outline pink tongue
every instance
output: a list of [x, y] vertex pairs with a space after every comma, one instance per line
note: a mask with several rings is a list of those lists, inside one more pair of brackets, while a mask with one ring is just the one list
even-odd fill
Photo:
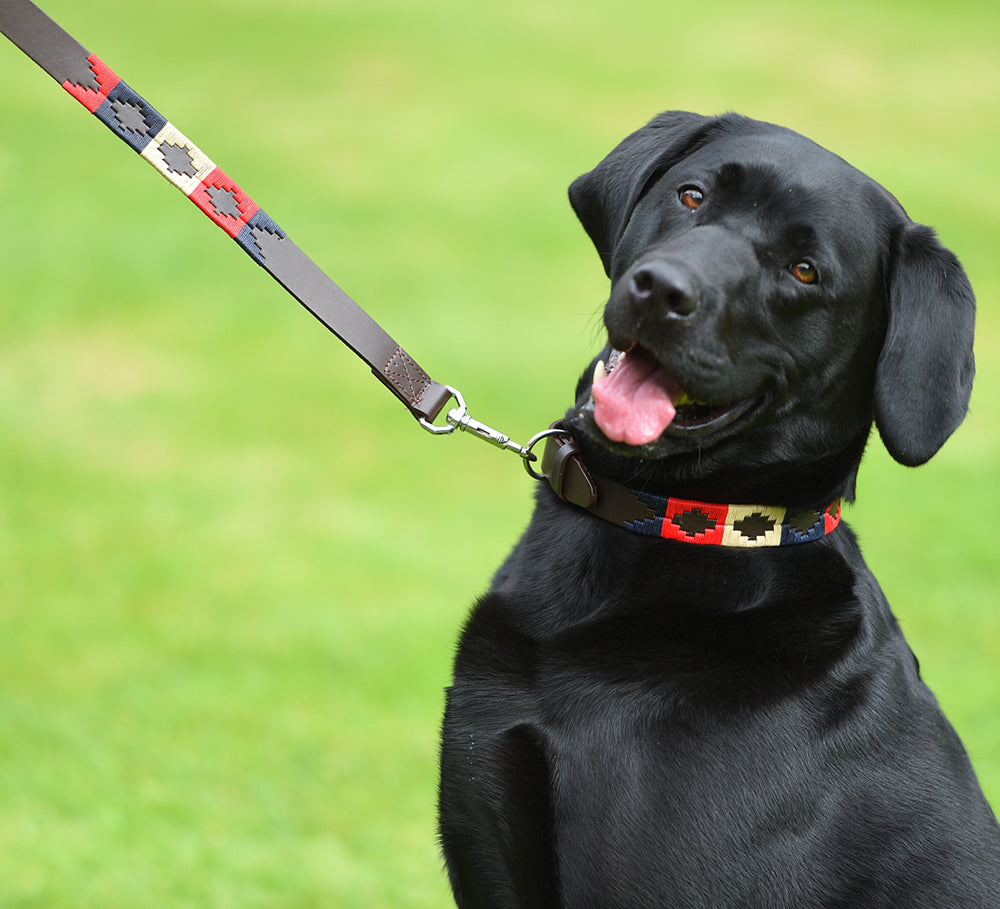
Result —
[[681, 391], [675, 380], [648, 354], [639, 348], [634, 348], [631, 352], [621, 355], [611, 373], [594, 381], [592, 389], [595, 422], [608, 439], [634, 446], [641, 446], [655, 441], [673, 420], [676, 410], [670, 394], [680, 395]]

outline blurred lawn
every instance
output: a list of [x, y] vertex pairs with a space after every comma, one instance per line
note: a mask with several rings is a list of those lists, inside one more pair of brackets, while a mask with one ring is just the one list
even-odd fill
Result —
[[[2, 907], [442, 907], [449, 903], [433, 832], [437, 725], [454, 637], [467, 608], [528, 518], [531, 488], [515, 458], [465, 439], [433, 439], [326, 333], [200, 214], [7, 42], [0, 44], [0, 237], [3, 243], [0, 354], [0, 899]], [[973, 1], [815, 4], [708, 0], [688, 9], [672, 4], [433, 0], [185, 0], [140, 6], [130, 0], [46, 0], [46, 9], [200, 145], [439, 379], [461, 387], [475, 415], [523, 439], [561, 413], [596, 340], [605, 287], [599, 263], [565, 202], [565, 186], [650, 115], [672, 106], [716, 113], [730, 108], [800, 129], [879, 179], [963, 258], [980, 298], [979, 377], [970, 420], [930, 466], [907, 472], [872, 446], [851, 518], [932, 684], [967, 744], [993, 803], [1000, 803], [1000, 623], [995, 518], [1000, 509], [1000, 258], [1000, 57], [1000, 12]]]

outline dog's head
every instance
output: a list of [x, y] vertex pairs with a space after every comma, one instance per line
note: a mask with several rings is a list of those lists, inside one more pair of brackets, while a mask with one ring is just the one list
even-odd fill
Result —
[[974, 294], [959, 263], [927, 227], [913, 223], [889, 192], [836, 156], [790, 130], [734, 115], [711, 118], [669, 111], [625, 139], [596, 168], [573, 182], [569, 196], [611, 279], [611, 295], [604, 312], [609, 344], [581, 381], [569, 419], [604, 470], [702, 493], [781, 494], [769, 478], [785, 478], [789, 496], [852, 495], [855, 469], [874, 420], [890, 453], [903, 464], [918, 465], [931, 457], [960, 423], [967, 409], [973, 375]]

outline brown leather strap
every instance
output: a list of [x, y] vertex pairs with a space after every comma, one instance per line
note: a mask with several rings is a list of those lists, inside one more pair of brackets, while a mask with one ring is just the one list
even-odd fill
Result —
[[[593, 475], [585, 465], [575, 442], [569, 432], [548, 435], [541, 461], [541, 471], [558, 497], [612, 523], [626, 527], [636, 522], [653, 518], [654, 512], [644, 504], [627, 488], [610, 480]], [[558, 421], [551, 428], [556, 429], [564, 428]]]
[[582, 461], [574, 441], [569, 436], [557, 435], [547, 439], [542, 459], [541, 470], [558, 496], [562, 499], [583, 508], [591, 509], [597, 503], [598, 491], [591, 474]]
[[447, 387], [433, 380], [397, 342], [290, 239], [276, 232], [256, 231], [256, 245], [260, 252], [260, 263], [284, 288], [370, 367], [373, 374], [419, 418], [432, 422], [453, 395]]
[[370, 366], [374, 375], [422, 422], [433, 423], [453, 394], [450, 389], [434, 380], [359, 306], [309, 258], [242, 190], [142, 97], [29, 0], [0, 0], [0, 31], [191, 200], [294, 297]]

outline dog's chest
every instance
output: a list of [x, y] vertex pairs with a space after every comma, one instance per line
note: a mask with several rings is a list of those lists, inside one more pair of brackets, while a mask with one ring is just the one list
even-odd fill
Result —
[[[829, 790], [821, 781], [825, 756], [802, 745], [816, 738], [804, 733], [811, 723], [803, 706], [785, 704], [748, 714], [722, 716], [683, 704], [675, 698], [645, 694], [633, 699], [621, 688], [619, 695], [588, 704], [586, 690], [561, 705], [570, 707], [570, 719], [547, 724], [543, 738], [552, 778], [551, 806], [563, 880], [571, 891], [576, 881], [589, 880], [588, 866], [616, 869], [599, 883], [609, 891], [595, 899], [595, 893], [564, 894], [566, 906], [642, 906], [649, 893], [673, 893], [679, 905], [741, 905], [737, 902], [710, 902], [713, 894], [698, 891], [699, 882], [712, 881], [729, 900], [734, 894], [759, 892], [765, 882], [811, 861]], [[753, 854], [752, 868], [741, 857]]]

